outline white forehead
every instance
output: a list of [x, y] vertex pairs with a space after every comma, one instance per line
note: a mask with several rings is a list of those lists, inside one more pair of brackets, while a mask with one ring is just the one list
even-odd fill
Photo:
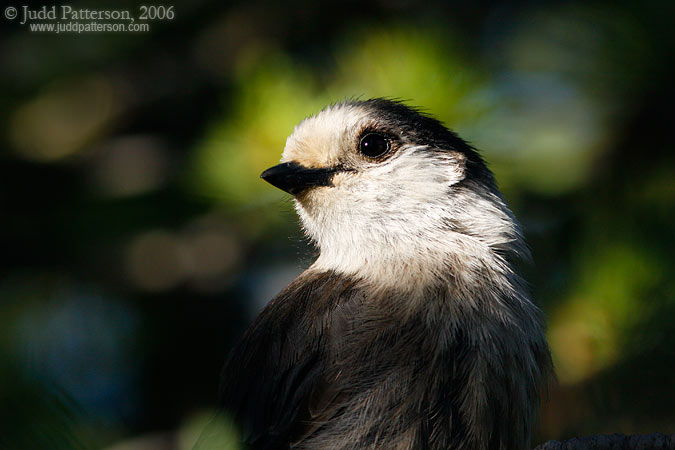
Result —
[[288, 137], [281, 161], [286, 162], [295, 161], [306, 167], [324, 167], [333, 165], [338, 162], [339, 156], [345, 145], [349, 145], [354, 142], [360, 133], [371, 121], [368, 112], [362, 107], [350, 104], [333, 105], [306, 119], [296, 126], [293, 133]]

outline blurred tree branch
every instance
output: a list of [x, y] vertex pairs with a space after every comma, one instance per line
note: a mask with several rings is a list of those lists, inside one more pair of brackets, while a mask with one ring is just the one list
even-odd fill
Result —
[[553, 440], [543, 443], [533, 450], [675, 450], [675, 434], [669, 435], [665, 435], [661, 433], [654, 433], [645, 435], [625, 435], [619, 434], [590, 436], [573, 438], [562, 442]]

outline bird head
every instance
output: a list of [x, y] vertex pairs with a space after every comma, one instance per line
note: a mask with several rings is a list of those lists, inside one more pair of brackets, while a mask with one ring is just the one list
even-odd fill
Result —
[[295, 196], [295, 205], [307, 235], [318, 245], [321, 253], [313, 267], [385, 281], [393, 285], [402, 283], [410, 285], [411, 279], [423, 282], [430, 276], [437, 276], [448, 271], [449, 261], [491, 253], [499, 255], [505, 252], [523, 253], [518, 225], [498, 192], [492, 175], [474, 149], [437, 120], [400, 102], [383, 99], [337, 103], [302, 121], [287, 140], [280, 164], [264, 171], [261, 178]]

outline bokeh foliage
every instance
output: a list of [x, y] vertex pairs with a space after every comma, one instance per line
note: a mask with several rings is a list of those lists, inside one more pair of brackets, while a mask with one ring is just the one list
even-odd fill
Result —
[[2, 141], [0, 176], [2, 271], [0, 275], [0, 397], [3, 411], [1, 448], [98, 448], [116, 443], [122, 448], [190, 447], [215, 404], [219, 369], [228, 348], [269, 298], [313, 259], [313, 249], [302, 238], [288, 197], [258, 179], [262, 170], [276, 163], [295, 124], [324, 106], [346, 98], [383, 96], [403, 99], [436, 116], [478, 148], [493, 169], [505, 195], [523, 224], [536, 264], [525, 268], [534, 296], [546, 313], [558, 380], [545, 404], [539, 440], [609, 432], [675, 432], [675, 350], [674, 230], [675, 165], [671, 133], [673, 90], [673, 5], [669, 2], [503, 3], [499, 5], [477, 2], [433, 3], [423, 8], [408, 2], [315, 4], [302, 1], [283, 6], [264, 1], [241, 5], [204, 2], [176, 4], [176, 21], [154, 24], [150, 34], [35, 35], [14, 23], [3, 22], [0, 58]]

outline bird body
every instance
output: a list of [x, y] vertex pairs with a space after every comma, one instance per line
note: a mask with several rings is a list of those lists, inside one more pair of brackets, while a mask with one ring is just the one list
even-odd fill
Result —
[[289, 138], [280, 164], [263, 173], [262, 178], [294, 195], [297, 210], [307, 235], [321, 251], [317, 260], [269, 303], [233, 350], [223, 370], [222, 405], [242, 428], [249, 449], [395, 449], [520, 450], [528, 448], [532, 425], [542, 389], [552, 369], [540, 314], [512, 266], [514, 259], [528, 257], [517, 222], [503, 200], [491, 174], [477, 153], [465, 142], [434, 119], [393, 100], [375, 99], [338, 103], [303, 121]]

